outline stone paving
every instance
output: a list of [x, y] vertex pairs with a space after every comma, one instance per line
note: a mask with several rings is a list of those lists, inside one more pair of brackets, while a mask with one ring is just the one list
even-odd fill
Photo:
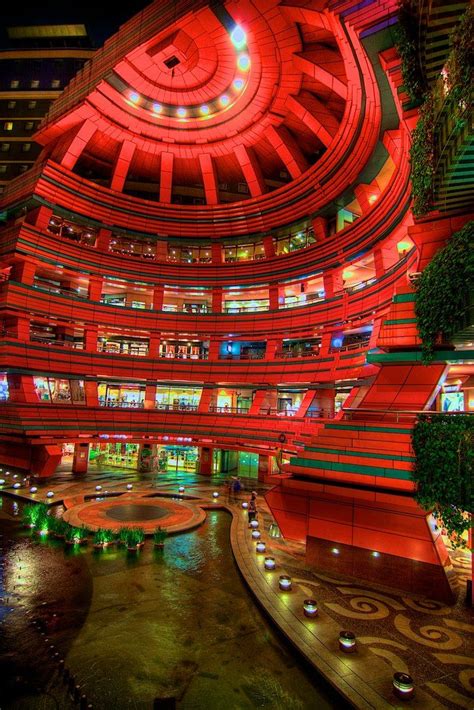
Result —
[[[137, 474], [114, 469], [90, 474], [80, 482], [65, 473], [38, 486], [38, 492], [32, 496], [25, 487], [14, 491], [11, 486], [12, 478], [4, 489], [8, 494], [39, 500], [52, 500], [45, 498], [47, 490], [54, 490], [54, 502], [63, 501], [66, 507], [85, 506], [84, 496], [97, 497], [95, 486], [106, 479], [108, 494], [121, 494], [107, 502], [115, 505], [131, 496], [125, 485], [133, 478], [134, 501], [157, 493], [178, 498], [178, 486], [184, 484], [194, 506], [202, 511], [205, 507], [224, 507], [232, 512], [231, 542], [236, 561], [247, 584], [259, 603], [289, 640], [322, 675], [356, 708], [390, 708], [408, 705], [419, 710], [436, 710], [456, 708], [474, 709], [474, 659], [473, 655], [474, 621], [471, 611], [464, 604], [462, 591], [470, 570], [470, 556], [464, 552], [453, 554], [453, 563], [457, 573], [460, 592], [458, 603], [450, 608], [435, 601], [352, 580], [334, 578], [306, 567], [302, 545], [270, 536], [269, 529], [273, 520], [261, 494], [259, 497], [259, 528], [267, 549], [265, 554], [258, 554], [247, 521], [247, 515], [241, 504], [249, 494], [230, 499], [221, 481], [179, 473], [161, 477], [157, 480], [138, 480]], [[403, 703], [392, 694], [392, 675], [397, 670], [412, 675], [416, 689], [415, 696], [407, 703]], [[339, 649], [338, 638], [341, 629], [349, 629], [356, 634], [357, 652], [347, 655]], [[318, 601], [318, 615], [312, 619], [303, 616], [303, 601], [309, 597]], [[279, 588], [279, 577], [282, 573], [292, 577], [292, 591], [283, 593]], [[275, 571], [264, 570], [264, 555], [275, 557]], [[252, 481], [248, 485], [263, 494], [263, 488]], [[212, 495], [215, 490], [221, 492], [217, 500]]]

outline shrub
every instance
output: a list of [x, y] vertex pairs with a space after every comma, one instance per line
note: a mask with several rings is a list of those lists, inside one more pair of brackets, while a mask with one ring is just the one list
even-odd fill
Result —
[[32, 527], [36, 527], [38, 519], [39, 519], [47, 515], [48, 507], [46, 504], [42, 503], [39, 504], [31, 503], [25, 506], [23, 510], [22, 517], [24, 524]]
[[158, 527], [155, 531], [153, 535], [153, 541], [155, 545], [163, 545], [168, 535], [168, 533], [164, 528], [160, 527]]
[[84, 526], [78, 527], [69, 526], [65, 532], [65, 538], [66, 542], [73, 543], [77, 544], [87, 539], [88, 534], [88, 530]]
[[145, 538], [145, 534], [143, 528], [128, 528], [125, 539], [125, 543], [127, 547], [132, 548], [137, 546], [144, 542]]
[[108, 529], [100, 528], [94, 533], [93, 542], [94, 545], [103, 545], [112, 543], [115, 539], [115, 535], [112, 530]]

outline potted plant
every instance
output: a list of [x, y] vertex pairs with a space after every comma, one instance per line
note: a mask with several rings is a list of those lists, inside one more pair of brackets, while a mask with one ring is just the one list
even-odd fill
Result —
[[48, 510], [47, 506], [43, 503], [38, 504], [32, 503], [26, 505], [23, 510], [23, 522], [26, 527], [32, 528], [32, 529], [36, 527], [38, 519], [46, 515]]
[[130, 528], [127, 533], [126, 540], [126, 545], [128, 550], [134, 552], [138, 551], [139, 548], [143, 546], [145, 538], [145, 534], [143, 528]]
[[36, 519], [35, 524], [35, 530], [39, 536], [44, 537], [50, 532], [51, 528], [51, 518], [45, 510], [41, 510], [40, 513]]
[[54, 516], [49, 516], [49, 530], [53, 535], [56, 538], [60, 539], [64, 539], [67, 530], [69, 526], [62, 518], [58, 518]]
[[168, 535], [168, 533], [165, 529], [160, 526], [155, 531], [153, 535], [153, 542], [155, 547], [163, 549], [165, 541]]
[[67, 545], [71, 545], [82, 544], [87, 542], [88, 531], [84, 526], [80, 527], [75, 527], [69, 526], [65, 532], [65, 541]]
[[98, 549], [102, 549], [106, 547], [115, 542], [115, 536], [112, 530], [103, 528], [99, 528], [95, 533], [93, 539], [93, 544], [94, 548]]
[[126, 545], [128, 537], [132, 528], [131, 528], [124, 526], [119, 531], [117, 540], [118, 544], [122, 545]]

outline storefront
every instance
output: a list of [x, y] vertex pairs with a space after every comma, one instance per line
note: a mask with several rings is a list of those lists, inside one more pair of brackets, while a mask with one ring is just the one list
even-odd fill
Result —
[[125, 468], [137, 470], [138, 466], [138, 462], [139, 444], [124, 442], [103, 443], [91, 444], [89, 452], [89, 459], [90, 463], [100, 467], [108, 466]]
[[106, 383], [98, 383], [98, 400], [100, 406], [121, 407], [125, 408], [142, 407], [144, 402], [145, 392], [145, 386], [141, 385], [123, 384], [119, 385]]
[[39, 400], [43, 402], [85, 404], [84, 380], [38, 377], [34, 377], [34, 382], [35, 390]]
[[5, 373], [0, 373], [0, 402], [3, 402], [8, 401], [9, 397], [9, 393], [8, 382], [7, 377]]
[[186, 387], [175, 386], [173, 387], [162, 386], [158, 385], [156, 391], [156, 398], [155, 400], [157, 409], [185, 410], [190, 409], [196, 409], [201, 398], [202, 388]]
[[186, 446], [171, 445], [167, 446], [158, 446], [158, 471], [163, 473], [172, 472], [177, 472], [196, 473], [198, 469], [199, 457], [199, 451], [198, 447]]

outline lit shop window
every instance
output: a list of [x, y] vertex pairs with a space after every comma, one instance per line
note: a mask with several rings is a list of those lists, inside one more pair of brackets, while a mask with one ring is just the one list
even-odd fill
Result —
[[28, 152], [31, 150], [31, 146], [32, 144], [27, 142], [22, 144], [22, 152]]
[[0, 376], [0, 402], [3, 402], [8, 401], [9, 397], [9, 391], [7, 377], [5, 373], [1, 373]]
[[8, 152], [10, 149], [10, 143], [2, 142], [0, 146], [0, 152]]
[[201, 397], [202, 388], [169, 387], [163, 387], [157, 386], [155, 403], [157, 409], [174, 410], [196, 410]]
[[41, 402], [85, 404], [84, 380], [38, 377], [34, 377], [34, 385], [38, 398]]
[[4, 130], [7, 131], [12, 131], [13, 129], [13, 122], [11, 121], [6, 121], [8, 122], [4, 122]]
[[127, 408], [140, 408], [144, 406], [145, 386], [136, 385], [99, 383], [98, 388], [98, 400], [100, 406]]

